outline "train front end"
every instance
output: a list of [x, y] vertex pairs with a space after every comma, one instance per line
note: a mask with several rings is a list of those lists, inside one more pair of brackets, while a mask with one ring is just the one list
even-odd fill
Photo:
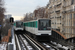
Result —
[[38, 39], [42, 40], [46, 40], [44, 41], [51, 39], [49, 38], [50, 36], [52, 31], [51, 28], [51, 20], [49, 19], [39, 19], [38, 22], [38, 33], [36, 34], [38, 37]]
[[14, 23], [14, 30], [17, 31], [23, 31], [24, 29], [24, 27], [23, 22], [19, 21], [18, 21]]

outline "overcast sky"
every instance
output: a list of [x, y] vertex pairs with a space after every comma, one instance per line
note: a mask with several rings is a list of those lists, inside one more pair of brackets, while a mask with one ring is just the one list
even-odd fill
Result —
[[12, 15], [15, 19], [15, 20], [19, 19], [24, 16], [24, 14], [31, 12], [33, 12], [37, 7], [38, 6], [42, 6], [40, 7], [45, 6], [46, 6], [49, 1], [50, 0], [5, 0], [5, 4], [6, 12], [5, 14], [12, 14]]

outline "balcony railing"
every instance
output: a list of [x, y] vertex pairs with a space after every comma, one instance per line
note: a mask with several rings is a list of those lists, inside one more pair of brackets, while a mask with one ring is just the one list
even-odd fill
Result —
[[53, 8], [51, 7], [53, 6], [49, 7], [49, 9]]
[[60, 24], [62, 23], [58, 23], [56, 24]]
[[72, 10], [67, 10], [66, 13], [70, 13], [71, 11]]
[[57, 17], [54, 18], [61, 18], [61, 16]]
[[67, 6], [63, 5], [63, 9], [64, 8]]
[[61, 13], [67, 13], [74, 12], [75, 10], [75, 9], [71, 9], [69, 10], [64, 11]]
[[51, 19], [55, 18], [53, 17], [49, 18]]
[[64, 7], [65, 9], [66, 5], [64, 2], [62, 6], [63, 7]]
[[75, 10], [75, 9], [71, 9], [70, 12], [74, 12]]
[[67, 12], [65, 11], [61, 12], [64, 14]]
[[55, 23], [50, 23], [53, 24]]
[[55, 8], [55, 11], [57, 11], [61, 10], [61, 8]]
[[54, 12], [59, 13], [60, 13], [60, 10], [58, 10]]
[[53, 11], [51, 12], [49, 13], [51, 14], [55, 12]]
[[58, 4], [55, 6], [60, 6], [62, 3]]
[[58, 3], [60, 4], [55, 4], [54, 8], [55, 7], [57, 7], [61, 5], [63, 3]]
[[50, 4], [48, 3], [46, 7], [47, 8], [48, 8]]

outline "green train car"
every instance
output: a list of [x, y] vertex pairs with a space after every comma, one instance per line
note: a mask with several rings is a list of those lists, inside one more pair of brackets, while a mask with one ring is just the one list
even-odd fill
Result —
[[46, 36], [44, 35], [49, 36], [50, 36], [52, 31], [51, 28], [51, 20], [49, 19], [39, 19], [35, 20], [24, 22], [24, 26], [26, 31], [30, 32], [32, 35], [37, 36]]

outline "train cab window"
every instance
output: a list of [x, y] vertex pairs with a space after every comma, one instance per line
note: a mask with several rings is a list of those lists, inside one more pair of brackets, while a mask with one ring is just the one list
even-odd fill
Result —
[[38, 25], [38, 30], [50, 30], [51, 28], [50, 29], [51, 25], [51, 21], [46, 19], [41, 19], [43, 20], [39, 20]]
[[16, 22], [16, 27], [23, 27], [23, 22]]

